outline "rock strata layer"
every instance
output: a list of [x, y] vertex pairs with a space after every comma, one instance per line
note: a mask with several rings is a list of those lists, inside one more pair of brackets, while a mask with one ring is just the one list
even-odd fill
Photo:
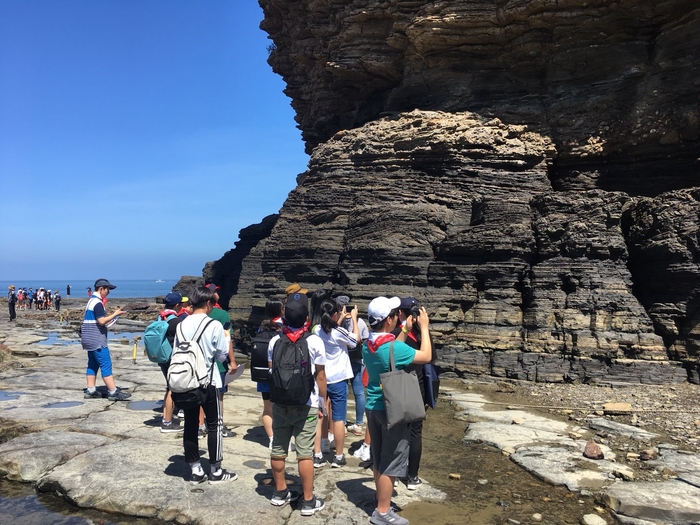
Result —
[[540, 381], [612, 381], [646, 383], [700, 381], [696, 365], [700, 351], [700, 118], [696, 101], [700, 91], [700, 11], [692, 1], [620, 1], [419, 2], [354, 0], [340, 4], [314, 1], [259, 0], [266, 15], [261, 27], [272, 37], [270, 64], [285, 80], [311, 159], [279, 213], [243, 231], [236, 248], [205, 268], [205, 276], [222, 282], [222, 298], [243, 335], [261, 321], [265, 299], [295, 281], [312, 290], [323, 288], [350, 295], [362, 310], [378, 294], [413, 295], [429, 308], [441, 370]]

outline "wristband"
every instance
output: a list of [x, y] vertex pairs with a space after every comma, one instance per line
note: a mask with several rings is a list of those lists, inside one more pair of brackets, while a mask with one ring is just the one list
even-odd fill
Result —
[[401, 331], [406, 334], [410, 331], [408, 330], [404, 327], [402, 327], [401, 330]]

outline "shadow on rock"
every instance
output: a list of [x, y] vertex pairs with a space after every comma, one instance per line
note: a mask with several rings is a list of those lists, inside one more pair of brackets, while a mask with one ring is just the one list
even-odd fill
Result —
[[369, 515], [371, 515], [376, 505], [375, 500], [375, 490], [367, 487], [364, 483], [373, 481], [373, 477], [366, 477], [339, 481], [335, 484], [340, 490], [346, 494], [348, 501], [364, 511]]

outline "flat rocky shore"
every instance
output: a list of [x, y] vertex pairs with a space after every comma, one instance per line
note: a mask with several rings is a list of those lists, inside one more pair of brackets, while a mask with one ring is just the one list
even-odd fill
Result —
[[[133, 360], [133, 341], [159, 308], [148, 301], [111, 300], [108, 309], [128, 302], [132, 311], [115, 325], [110, 341], [117, 384], [133, 393], [130, 402], [83, 399], [85, 354], [75, 340], [83, 301], [75, 299], [66, 313], [21, 311], [13, 324], [3, 315], [0, 325], [0, 477], [34, 484], [39, 491], [55, 491], [79, 507], [190, 524], [233, 523], [316, 523], [367, 524], [373, 507], [373, 484], [368, 466], [349, 456], [346, 469], [318, 469], [315, 485], [318, 495], [327, 499], [327, 508], [312, 518], [303, 518], [291, 507], [278, 508], [270, 505], [271, 488], [267, 442], [259, 420], [262, 404], [246, 371], [225, 396], [224, 422], [236, 435], [224, 440], [224, 467], [239, 473], [239, 480], [222, 486], [193, 486], [186, 482], [189, 471], [182, 454], [181, 434], [160, 434], [157, 404], [165, 391], [161, 370], [145, 358], [140, 345]], [[481, 378], [443, 381], [442, 398], [456, 408], [454, 424], [464, 427], [464, 454], [473, 454], [480, 449], [499, 450], [514, 470], [521, 468], [548, 484], [564, 486], [584, 509], [561, 518], [561, 514], [540, 512], [534, 503], [526, 515], [514, 513], [525, 487], [507, 487], [513, 506], [493, 523], [576, 523], [687, 524], [700, 522], [700, 458], [698, 450], [700, 386], [686, 384], [659, 386], [616, 384], [586, 385], [542, 384]], [[456, 504], [426, 479], [419, 491], [409, 491], [400, 483], [393, 499], [415, 523], [422, 510]], [[487, 491], [496, 474], [485, 468], [483, 474], [470, 474], [471, 500], [478, 499], [479, 490]], [[290, 483], [299, 483], [294, 460], [287, 464]], [[360, 443], [350, 435], [345, 443], [352, 452]], [[431, 523], [453, 523], [434, 514]], [[545, 506], [549, 497], [532, 496]], [[444, 478], [452, 467], [445, 464]]]

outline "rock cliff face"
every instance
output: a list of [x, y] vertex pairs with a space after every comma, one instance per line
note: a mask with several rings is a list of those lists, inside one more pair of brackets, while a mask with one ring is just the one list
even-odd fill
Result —
[[414, 295], [429, 308], [442, 370], [549, 381], [606, 379], [651, 382], [694, 380], [700, 347], [700, 107], [700, 11], [692, 1], [517, 0], [505, 1], [377, 1], [259, 0], [266, 14], [262, 25], [275, 43], [269, 62], [283, 76], [311, 156], [308, 171], [300, 177], [271, 228], [225, 257], [234, 258], [228, 306], [238, 324], [257, 323], [266, 297], [296, 281], [313, 290], [322, 287], [349, 294], [363, 310], [370, 299], [379, 294]]

